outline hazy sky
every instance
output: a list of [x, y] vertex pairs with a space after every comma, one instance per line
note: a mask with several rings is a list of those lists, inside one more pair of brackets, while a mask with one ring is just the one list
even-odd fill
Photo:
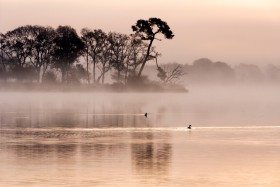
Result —
[[131, 26], [139, 19], [147, 19], [151, 17], [158, 17], [167, 22], [176, 36], [171, 40], [156, 41], [157, 50], [164, 55], [158, 60], [163, 63], [168, 62], [191, 63], [198, 58], [207, 57], [215, 61], [223, 61], [233, 65], [241, 63], [252, 63], [262, 65], [270, 63], [280, 64], [280, 0], [117, 0], [5, 0], [0, 0], [0, 32], [4, 33], [17, 27], [29, 24], [34, 24], [46, 26], [70, 25], [77, 29], [78, 33], [84, 27], [95, 29], [102, 29], [107, 32], [112, 31], [120, 32], [128, 34], [132, 33]]

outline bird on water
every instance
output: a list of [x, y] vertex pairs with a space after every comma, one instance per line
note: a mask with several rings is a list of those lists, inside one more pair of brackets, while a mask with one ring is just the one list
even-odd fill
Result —
[[147, 115], [149, 114], [145, 113], [144, 115], [147, 119]]
[[190, 125], [189, 124], [188, 129], [191, 129], [192, 127], [192, 125]]

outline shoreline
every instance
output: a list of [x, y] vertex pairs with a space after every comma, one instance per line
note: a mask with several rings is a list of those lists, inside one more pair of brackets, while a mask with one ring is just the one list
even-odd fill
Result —
[[42, 84], [42, 85], [30, 83], [24, 83], [22, 84], [18, 84], [0, 85], [0, 92], [23, 92], [21, 91], [28, 92], [56, 92], [60, 93], [69, 92], [82, 92], [99, 93], [103, 92], [114, 93], [188, 93], [189, 91], [185, 87], [180, 85], [164, 86], [161, 87], [157, 86], [156, 87], [152, 85], [145, 85], [140, 87], [130, 86], [120, 85], [122, 86], [116, 85], [65, 85], [61, 84], [53, 85], [46, 85]]

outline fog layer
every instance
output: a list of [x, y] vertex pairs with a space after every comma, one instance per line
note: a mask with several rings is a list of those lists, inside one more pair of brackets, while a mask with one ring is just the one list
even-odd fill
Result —
[[[280, 101], [279, 99], [280, 89], [270, 86], [211, 86], [207, 87], [195, 86], [189, 86], [189, 93], [168, 93], [164, 94], [150, 93], [64, 93], [57, 93], [5, 92], [0, 93], [0, 122], [1, 128], [15, 128], [19, 127], [26, 128], [51, 128], [55, 127], [78, 128], [145, 127], [183, 127], [192, 124], [197, 127], [212, 126], [226, 126], [230, 127], [245, 126], [267, 126], [278, 125], [280, 118], [278, 112], [280, 109]], [[148, 117], [143, 116], [147, 111]]]

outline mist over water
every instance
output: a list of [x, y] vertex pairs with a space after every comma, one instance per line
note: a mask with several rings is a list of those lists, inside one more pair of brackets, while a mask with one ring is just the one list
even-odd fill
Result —
[[[184, 127], [191, 123], [196, 127], [219, 126], [231, 127], [240, 126], [275, 126], [279, 125], [279, 117], [278, 112], [280, 108], [280, 102], [279, 97], [280, 89], [270, 86], [244, 86], [196, 86], [190, 87], [190, 93], [164, 93], [166, 94], [153, 93], [70, 93], [14, 92], [2, 92], [0, 99], [0, 122], [1, 128], [56, 128], [60, 127], [71, 128], [105, 128], [112, 127], [116, 128], [127, 127]], [[146, 112], [148, 113], [148, 118], [143, 117]]]
[[[212, 85], [207, 87], [203, 86], [189, 86], [190, 93], [66, 93], [52, 92], [48, 93], [36, 92], [0, 92], [0, 186], [174, 186], [188, 186], [207, 187], [214, 186], [235, 187], [239, 186], [254, 187], [277, 187], [280, 183], [280, 161], [279, 157], [280, 145], [280, 117], [278, 113], [280, 110], [279, 89], [274, 86], [222, 86]], [[192, 130], [185, 128], [190, 124], [194, 125]], [[148, 112], [147, 118], [143, 115]]]

